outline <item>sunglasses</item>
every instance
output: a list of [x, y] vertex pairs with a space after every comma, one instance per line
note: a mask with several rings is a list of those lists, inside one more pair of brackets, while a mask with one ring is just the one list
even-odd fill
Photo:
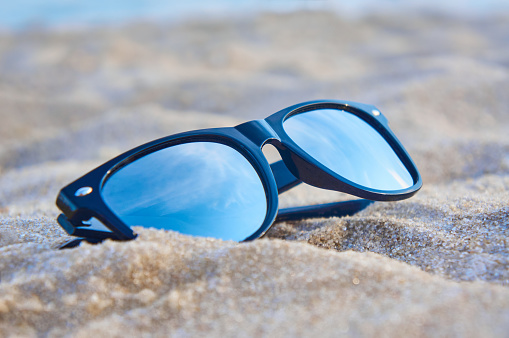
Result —
[[[351, 215], [363, 209], [374, 201], [394, 201], [409, 198], [421, 188], [422, 181], [415, 164], [389, 127], [387, 119], [374, 106], [346, 101], [320, 101], [301, 103], [284, 109], [263, 120], [255, 120], [232, 127], [190, 131], [158, 139], [128, 151], [105, 163], [62, 189], [56, 203], [63, 213], [56, 220], [68, 234], [79, 237], [63, 245], [62, 248], [77, 246], [83, 240], [96, 243], [108, 238], [118, 240], [130, 240], [136, 238], [132, 225], [177, 231], [184, 234], [239, 241], [249, 241], [263, 236], [275, 222], [297, 220], [307, 218]], [[361, 198], [356, 200], [284, 209], [278, 209], [278, 195], [296, 186], [302, 182], [320, 188], [344, 192]], [[269, 164], [262, 151], [264, 144], [271, 144], [278, 150], [282, 160]]]

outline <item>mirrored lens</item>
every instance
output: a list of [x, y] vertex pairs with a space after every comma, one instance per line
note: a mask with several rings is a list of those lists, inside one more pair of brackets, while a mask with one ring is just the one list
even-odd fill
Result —
[[414, 183], [410, 174], [387, 141], [372, 127], [365, 121], [353, 114], [342, 110], [328, 109], [321, 109], [294, 115], [284, 121], [283, 126], [286, 132], [298, 146], [315, 159], [334, 172], [355, 183], [371, 189], [386, 190], [398, 190], [411, 187]]
[[127, 165], [116, 172], [107, 180], [102, 190], [103, 200], [118, 216], [122, 221], [131, 226], [141, 226], [178, 231], [185, 234], [240, 241], [245, 239], [257, 231], [265, 219], [267, 208], [265, 189], [256, 171], [247, 159], [235, 149], [222, 144], [210, 142], [194, 142], [172, 146], [149, 154]]

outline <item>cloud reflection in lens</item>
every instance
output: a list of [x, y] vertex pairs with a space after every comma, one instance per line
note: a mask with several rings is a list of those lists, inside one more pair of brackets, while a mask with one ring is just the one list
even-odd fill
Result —
[[267, 210], [266, 194], [262, 183], [257, 173], [249, 161], [235, 149], [223, 144], [211, 142], [191, 142], [162, 149], [140, 158], [117, 171], [106, 182], [102, 190], [102, 195], [105, 202], [126, 224], [172, 230], [187, 234], [240, 241], [248, 237], [258, 230], [265, 218]]
[[411, 187], [414, 183], [410, 174], [388, 142], [369, 124], [354, 114], [342, 110], [328, 109], [320, 109], [295, 115], [284, 121], [283, 126], [285, 131], [299, 147], [332, 171], [353, 182], [371, 189], [394, 191]]

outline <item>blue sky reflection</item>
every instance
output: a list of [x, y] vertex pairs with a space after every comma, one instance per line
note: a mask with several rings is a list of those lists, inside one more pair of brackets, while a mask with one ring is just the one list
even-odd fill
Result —
[[141, 158], [123, 168], [114, 174], [105, 184], [102, 191], [103, 198], [110, 208], [127, 224], [173, 230], [192, 235], [215, 237], [223, 239], [242, 240], [255, 232], [263, 222], [267, 210], [265, 190], [257, 173], [250, 163], [237, 151], [226, 145], [210, 142], [192, 142], [163, 149]]
[[325, 166], [349, 180], [368, 188], [383, 190], [397, 190], [407, 188], [414, 184], [411, 176], [401, 161], [389, 145], [379, 133], [367, 123], [353, 114], [340, 110], [322, 109], [295, 115], [284, 122], [284, 128], [288, 135], [295, 141], [298, 146]]

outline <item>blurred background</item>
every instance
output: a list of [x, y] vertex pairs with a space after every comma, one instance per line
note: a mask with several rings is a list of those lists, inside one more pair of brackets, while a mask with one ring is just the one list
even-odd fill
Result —
[[490, 14], [509, 9], [509, 2], [501, 0], [461, 0], [439, 1], [410, 0], [406, 1], [398, 0], [343, 0], [243, 0], [239, 1], [231, 0], [217, 0], [213, 1], [193, 0], [182, 2], [171, 1], [167, 2], [155, 0], [114, 0], [106, 1], [48, 0], [44, 1], [28, 0], [3, 3], [0, 15], [2, 26], [9, 28], [21, 28], [33, 24], [38, 24], [56, 27], [119, 23], [140, 19], [168, 21], [175, 22], [183, 19], [214, 15], [216, 16], [235, 15], [245, 16], [253, 13], [270, 11], [277, 12], [288, 12], [298, 10], [322, 10], [335, 11], [343, 15], [353, 15], [360, 16], [377, 12], [393, 13], [418, 12], [426, 11], [430, 12], [452, 14], [456, 16], [474, 16]]
[[[388, 117], [394, 130], [422, 166], [435, 163], [435, 168], [426, 168], [425, 179], [437, 180], [445, 174], [440, 163], [450, 158], [427, 162], [432, 146], [459, 148], [466, 153], [484, 153], [485, 142], [507, 140], [509, 94], [509, 2], [500, 0], [474, 1], [374, 1], [234, 0], [173, 2], [128, 0], [94, 1], [48, 0], [2, 1], [0, 15], [0, 168], [6, 169], [35, 164], [45, 160], [82, 159], [92, 158], [99, 161], [146, 141], [189, 128], [233, 125], [248, 119], [263, 118], [289, 105], [313, 99], [341, 99], [375, 104]], [[472, 149], [472, 138], [481, 142]], [[445, 173], [448, 178], [460, 173]]]

